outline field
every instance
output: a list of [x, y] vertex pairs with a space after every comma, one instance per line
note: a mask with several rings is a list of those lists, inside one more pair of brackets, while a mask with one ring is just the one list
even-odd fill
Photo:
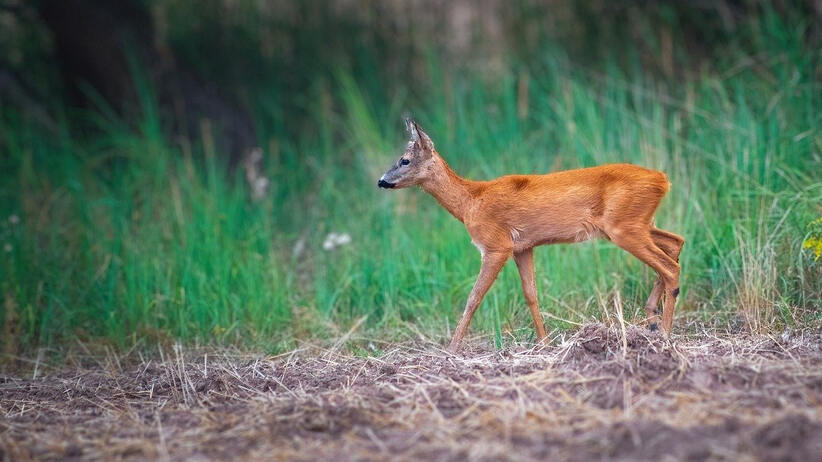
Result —
[[[270, 135], [262, 176], [270, 180], [270, 190], [261, 201], [251, 201], [241, 168], [228, 170], [208, 137], [186, 146], [169, 144], [149, 95], [144, 102], [144, 117], [137, 127], [94, 117], [103, 132], [88, 140], [79, 135], [48, 136], [10, 112], [1, 119], [6, 150], [0, 206], [3, 252], [1, 264], [8, 350], [19, 351], [78, 339], [109, 342], [117, 348], [176, 341], [258, 347], [272, 352], [289, 350], [300, 340], [344, 334], [361, 316], [374, 336], [399, 339], [410, 326], [443, 337], [460, 312], [479, 268], [479, 256], [463, 227], [420, 190], [380, 191], [375, 181], [396, 158], [405, 141], [399, 102], [373, 103], [351, 76], [342, 74], [338, 82], [340, 113], [329, 117], [337, 123], [318, 122], [319, 135], [293, 140]], [[819, 93], [810, 56], [773, 60], [768, 70], [743, 66], [729, 78], [705, 77], [677, 89], [653, 82], [630, 83], [616, 70], [600, 76], [556, 60], [530, 72], [542, 80], [531, 84], [529, 118], [518, 117], [516, 80], [504, 79], [491, 87], [479, 81], [448, 88], [449, 95], [432, 95], [416, 115], [454, 170], [470, 178], [489, 178], [511, 172], [537, 172], [626, 161], [666, 171], [673, 185], [656, 218], [657, 225], [686, 237], [679, 308], [744, 323], [757, 333], [818, 322], [822, 268], [809, 245], [820, 239], [811, 228], [822, 212]], [[551, 329], [568, 329], [572, 324], [603, 318], [603, 307], [618, 289], [632, 315], [637, 317], [655, 276], [638, 261], [607, 242], [537, 248], [537, 283]], [[479, 312], [474, 327], [494, 334], [498, 342], [531, 334], [514, 265], [507, 265]], [[348, 234], [352, 242], [336, 247], [323, 245], [331, 233]]]
[[[11, 1], [0, 17], [0, 83], [0, 460], [429, 459], [809, 460], [822, 451], [822, 56], [821, 15], [809, 13], [811, 2], [720, 1], [711, 7], [664, 1], [640, 6], [628, 1], [477, 3], [476, 9], [500, 7], [499, 41], [490, 36], [457, 50], [459, 34], [436, 23], [469, 2], [439, 2], [430, 10], [387, 0], [372, 9], [345, 8], [346, 1], [268, 2], [208, 0], [206, 8], [177, 0], [134, 2], [155, 20], [156, 44], [246, 110], [259, 159], [234, 155], [218, 121], [168, 104], [153, 64], [126, 55], [133, 94], [127, 102], [112, 101], [86, 84], [82, 104], [75, 104], [61, 76], [48, 35], [25, 29], [41, 4]], [[671, 339], [645, 330], [643, 306], [657, 275], [608, 241], [540, 247], [535, 253], [539, 302], [551, 341], [537, 347], [515, 266], [508, 263], [472, 320], [469, 345], [456, 355], [444, 351], [479, 269], [480, 257], [463, 226], [420, 189], [383, 191], [375, 184], [408, 142], [402, 118], [415, 117], [456, 172], [474, 180], [627, 161], [666, 172], [672, 185], [655, 218], [657, 226], [683, 235], [681, 288]], [[31, 88], [45, 87], [34, 111], [7, 91], [14, 55]], [[8, 39], [18, 29], [23, 45]]]
[[550, 346], [514, 345], [499, 350], [475, 341], [461, 354], [451, 355], [424, 338], [391, 346], [379, 356], [361, 357], [309, 345], [275, 356], [254, 356], [177, 348], [171, 356], [139, 360], [134, 356], [74, 357], [74, 365], [25, 377], [5, 377], [0, 385], [0, 459], [23, 460], [341, 460], [600, 460], [814, 460], [822, 450], [822, 344], [818, 332], [798, 332], [777, 337], [695, 331], [671, 341], [636, 326], [587, 324], [572, 335], [560, 335]]

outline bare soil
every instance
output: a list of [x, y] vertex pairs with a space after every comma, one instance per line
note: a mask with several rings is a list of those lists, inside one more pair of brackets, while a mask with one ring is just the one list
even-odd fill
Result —
[[125, 364], [110, 360], [50, 372], [43, 377], [0, 375], [0, 460], [549, 460], [819, 460], [822, 456], [822, 340], [817, 332], [780, 337], [714, 335], [709, 332], [669, 339], [640, 328], [591, 324], [547, 347], [517, 346], [498, 351], [477, 340], [455, 356], [434, 344], [421, 342], [396, 346], [377, 357], [355, 357], [332, 350], [304, 348], [282, 356], [254, 358], [213, 351], [209, 353], [175, 350], [170, 356]]

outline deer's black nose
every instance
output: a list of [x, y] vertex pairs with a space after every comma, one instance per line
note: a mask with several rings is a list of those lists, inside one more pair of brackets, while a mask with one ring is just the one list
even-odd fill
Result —
[[395, 185], [394, 183], [390, 183], [382, 179], [381, 178], [378, 182], [378, 187], [383, 188], [389, 189], [394, 187]]

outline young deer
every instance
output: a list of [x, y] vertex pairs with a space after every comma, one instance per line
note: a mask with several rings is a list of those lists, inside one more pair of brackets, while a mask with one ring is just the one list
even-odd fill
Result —
[[654, 214], [670, 183], [664, 173], [629, 164], [615, 164], [558, 172], [545, 175], [510, 175], [487, 181], [472, 181], [458, 176], [438, 154], [431, 139], [416, 122], [406, 119], [406, 125], [411, 139], [399, 160], [377, 181], [380, 188], [400, 188], [419, 185], [465, 225], [482, 258], [481, 270], [469, 296], [461, 319], [454, 333], [449, 349], [455, 351], [466, 333], [473, 315], [508, 258], [513, 256], [519, 271], [523, 291], [533, 319], [538, 340], [544, 340], [546, 335], [538, 304], [534, 273], [533, 248], [538, 245], [579, 242], [595, 238], [610, 240], [652, 268], [659, 275], [645, 306], [649, 319], [649, 329], [656, 330], [659, 321], [658, 304], [663, 292], [662, 329], [670, 334], [679, 286], [680, 266], [677, 261], [685, 239], [676, 234], [654, 227]]

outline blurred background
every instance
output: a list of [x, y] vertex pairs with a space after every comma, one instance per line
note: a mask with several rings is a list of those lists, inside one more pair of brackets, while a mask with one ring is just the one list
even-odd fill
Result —
[[[406, 141], [402, 116], [411, 114], [427, 129], [442, 156], [462, 175], [481, 180], [508, 173], [539, 173], [611, 162], [630, 162], [665, 171], [674, 183], [657, 216], [658, 225], [686, 236], [677, 330], [705, 324], [733, 330], [775, 331], [819, 322], [822, 293], [822, 1], [728, 1], [390, 0], [265, 1], [253, 0], [0, 0], [0, 286], [3, 354], [81, 342], [124, 348], [178, 341], [283, 351], [303, 341], [331, 342], [356, 329], [352, 349], [378, 350], [387, 342], [419, 337], [447, 338], [479, 269], [479, 256], [462, 226], [420, 190], [377, 191], [376, 180], [396, 158]], [[536, 256], [540, 303], [554, 333], [589, 320], [611, 318], [617, 291], [630, 319], [638, 320], [655, 276], [640, 262], [607, 242], [539, 248]], [[479, 311], [471, 329], [498, 343], [534, 338], [514, 266], [508, 264]]]

